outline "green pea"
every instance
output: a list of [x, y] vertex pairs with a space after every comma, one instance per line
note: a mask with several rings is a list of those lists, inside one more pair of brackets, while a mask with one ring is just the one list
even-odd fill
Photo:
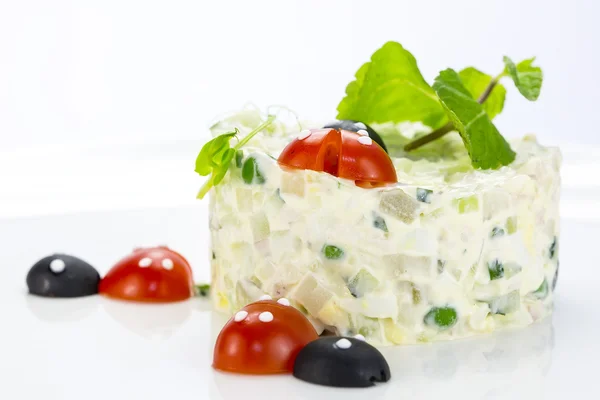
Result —
[[447, 329], [455, 325], [457, 321], [457, 313], [455, 309], [446, 305], [445, 307], [434, 307], [425, 315], [424, 320], [424, 324], [431, 326], [435, 325], [441, 328]]
[[322, 249], [322, 252], [326, 258], [332, 260], [336, 260], [340, 259], [344, 256], [344, 252], [342, 249], [332, 245], [324, 245]]

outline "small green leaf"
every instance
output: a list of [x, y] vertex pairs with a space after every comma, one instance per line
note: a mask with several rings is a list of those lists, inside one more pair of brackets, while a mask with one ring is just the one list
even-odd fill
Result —
[[[459, 75], [465, 87], [471, 94], [474, 99], [479, 99], [480, 97], [486, 90], [492, 81], [492, 76], [486, 74], [472, 67], [468, 67], [460, 71]], [[492, 119], [503, 111], [506, 94], [506, 90], [504, 86], [498, 83], [494, 87], [491, 93], [487, 99], [483, 104], [483, 107], [490, 119]]]
[[194, 285], [194, 291], [196, 296], [198, 296], [205, 297], [209, 295], [210, 291], [210, 284], [196, 284], [198, 285]]
[[504, 74], [511, 77], [520, 93], [527, 99], [534, 102], [539, 97], [543, 80], [543, 74], [541, 68], [532, 65], [536, 57], [525, 60], [516, 65], [514, 63], [509, 57], [505, 56], [504, 58], [505, 68]]
[[344, 256], [344, 252], [341, 248], [331, 245], [324, 245], [322, 249], [322, 253], [324, 254], [326, 258], [332, 260], [336, 260], [341, 258]]
[[373, 54], [370, 62], [365, 63], [357, 72], [354, 80], [346, 87], [346, 95], [337, 107], [338, 113], [337, 118], [361, 121], [368, 124], [375, 123], [414, 121], [419, 121], [433, 128], [443, 125], [447, 120], [444, 110], [440, 105], [432, 89], [424, 79], [419, 70], [414, 56], [397, 42], [388, 42]]
[[250, 157], [243, 163], [242, 172], [242, 178], [246, 184], [265, 184], [265, 179], [260, 170], [257, 162], [254, 157]]
[[[202, 199], [210, 190], [213, 187], [221, 182], [230, 166], [232, 160], [242, 146], [249, 142], [256, 134], [270, 125], [275, 120], [275, 116], [271, 115], [266, 120], [249, 133], [233, 147], [230, 147], [229, 141], [240, 132], [237, 128], [233, 132], [228, 132], [217, 137], [206, 143], [201, 150], [196, 160], [196, 172], [203, 176], [211, 174], [210, 178], [207, 180], [198, 193], [197, 198]], [[264, 179], [259, 171], [256, 175], [259, 183], [264, 183]], [[236, 164], [239, 163], [236, 156]]]
[[484, 169], [496, 169], [504, 165], [510, 164], [515, 158], [515, 154], [493, 124], [483, 108], [471, 95], [462, 83], [458, 74], [453, 69], [447, 69], [439, 73], [433, 86], [448, 114], [462, 138], [474, 167]]

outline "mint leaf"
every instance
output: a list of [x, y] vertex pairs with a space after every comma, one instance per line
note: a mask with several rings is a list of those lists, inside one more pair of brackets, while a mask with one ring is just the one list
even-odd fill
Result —
[[451, 69], [445, 69], [436, 77], [433, 87], [450, 118], [459, 132], [475, 168], [494, 169], [510, 164], [515, 158], [515, 154], [493, 124], [483, 108], [471, 95], [462, 82], [457, 72]]
[[[472, 67], [468, 67], [459, 72], [460, 79], [465, 87], [471, 94], [474, 99], [479, 99], [486, 90], [492, 81], [492, 76], [486, 74]], [[506, 90], [504, 86], [498, 83], [497, 83], [483, 104], [483, 107], [490, 119], [492, 119], [503, 111], [506, 94]]]
[[531, 65], [535, 61], [535, 57], [530, 59], [525, 60], [516, 65], [514, 63], [509, 57], [505, 56], [504, 58], [505, 68], [504, 75], [508, 75], [511, 77], [520, 93], [527, 99], [534, 102], [539, 97], [543, 79], [543, 74], [541, 68]]
[[415, 59], [412, 54], [396, 42], [388, 42], [373, 54], [370, 62], [365, 63], [357, 72], [354, 80], [346, 87], [346, 95], [338, 106], [338, 119], [349, 119], [363, 122], [368, 124], [390, 122], [419, 121], [433, 128], [437, 128], [445, 123], [447, 119], [443, 108], [440, 104], [434, 92], [424, 79], [419, 70]]

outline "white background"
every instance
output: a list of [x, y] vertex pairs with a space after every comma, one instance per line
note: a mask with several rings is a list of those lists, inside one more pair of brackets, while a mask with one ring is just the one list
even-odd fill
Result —
[[364, 1], [334, 0], [168, 0], [161, 1], [137, 0], [0, 0], [0, 152], [40, 146], [144, 139], [205, 138], [207, 125], [215, 116], [253, 101], [259, 105], [286, 104], [310, 119], [335, 117], [335, 109], [355, 71], [384, 41], [397, 40], [416, 55], [423, 73], [430, 82], [441, 68], [474, 65], [492, 74], [501, 71], [503, 54], [518, 60], [536, 55], [547, 77], [539, 102], [527, 103], [511, 86], [504, 114], [496, 120], [502, 132], [510, 137], [534, 131], [549, 145], [563, 140], [600, 144], [594, 116], [597, 112], [600, 24], [596, 23], [600, 9], [597, 0], [557, 1], [506, 0]]
[[[163, 399], [173, 396], [218, 399], [266, 399], [270, 394], [302, 399], [397, 399], [401, 398], [534, 399], [594, 398], [598, 390], [594, 366], [598, 359], [597, 239], [600, 234], [600, 136], [596, 127], [600, 30], [597, 20], [600, 9], [598, 1], [456, 0], [417, 1], [235, 0], [221, 1], [193, 0], [135, 1], [127, 0], [0, 0], [0, 249], [2, 253], [0, 296], [2, 339], [0, 343], [0, 399]], [[441, 68], [473, 65], [492, 74], [501, 71], [503, 54], [519, 60], [536, 54], [546, 78], [539, 102], [525, 102], [508, 82], [509, 93], [504, 113], [496, 120], [501, 132], [512, 137], [535, 131], [544, 144], [560, 145], [564, 154], [561, 243], [561, 270], [553, 319], [519, 332], [452, 343], [385, 349], [394, 375], [393, 381], [370, 391], [342, 391], [301, 384], [290, 377], [248, 378], [219, 375], [210, 369], [212, 344], [220, 323], [206, 305], [188, 302], [174, 308], [131, 308], [95, 297], [74, 302], [48, 301], [25, 295], [24, 278], [29, 265], [52, 251], [70, 252], [88, 260], [103, 273], [134, 246], [167, 244], [183, 252], [193, 265], [196, 280], [208, 279], [206, 203], [194, 200], [201, 181], [193, 172], [193, 160], [207, 134], [206, 129], [213, 117], [253, 101], [259, 105], [285, 104], [309, 119], [331, 118], [355, 70], [387, 40], [398, 40], [416, 55], [424, 75], [430, 82]]]

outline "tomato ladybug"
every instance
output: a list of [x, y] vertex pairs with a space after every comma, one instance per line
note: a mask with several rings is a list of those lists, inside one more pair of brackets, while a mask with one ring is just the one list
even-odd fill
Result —
[[269, 374], [292, 373], [295, 359], [300, 350], [310, 342], [318, 338], [317, 332], [305, 316], [291, 305], [287, 299], [283, 298], [276, 301], [272, 300], [262, 300], [248, 305], [234, 315], [223, 328], [217, 339], [214, 350], [213, 367], [218, 370], [246, 374]]
[[187, 260], [180, 254], [164, 246], [156, 247], [135, 249], [131, 254], [122, 259], [113, 267], [101, 281], [99, 287], [99, 293], [117, 299], [133, 301], [162, 303], [186, 300], [193, 295], [193, 281], [191, 268]]
[[363, 130], [367, 132], [369, 137], [380, 146], [381, 146], [387, 154], [388, 150], [383, 140], [379, 134], [375, 130], [365, 123], [353, 120], [336, 120], [325, 125], [323, 128], [331, 128], [356, 132]]
[[300, 169], [308, 169], [316, 171], [325, 172], [340, 178], [354, 180], [357, 185], [364, 187], [376, 187], [397, 182], [397, 176], [393, 163], [385, 151], [369, 137], [365, 130], [359, 133], [336, 129], [303, 130], [298, 137], [285, 147], [278, 159], [279, 164], [284, 167]]

